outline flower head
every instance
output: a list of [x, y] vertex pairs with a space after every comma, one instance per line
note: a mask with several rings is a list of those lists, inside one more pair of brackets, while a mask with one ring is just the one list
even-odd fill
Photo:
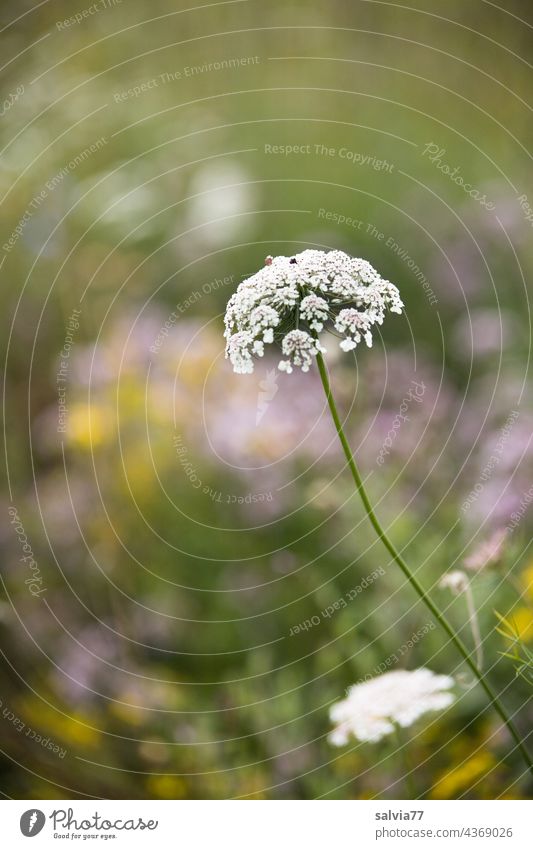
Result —
[[448, 692], [454, 684], [453, 678], [445, 675], [437, 675], [424, 667], [413, 671], [393, 671], [385, 673], [369, 681], [354, 685], [349, 689], [347, 698], [333, 705], [330, 710], [330, 719], [336, 726], [329, 736], [330, 743], [339, 746], [347, 744], [351, 735], [362, 742], [376, 742], [395, 731], [395, 724], [405, 728], [410, 726], [420, 717], [427, 712], [439, 710], [449, 706], [454, 700], [453, 694]]
[[253, 372], [253, 357], [264, 355], [264, 345], [278, 341], [286, 358], [280, 361], [279, 368], [290, 373], [295, 365], [307, 372], [314, 356], [322, 349], [316, 337], [330, 322], [331, 328], [343, 336], [340, 346], [345, 352], [355, 348], [363, 338], [369, 347], [372, 343], [372, 325], [382, 323], [386, 311], [401, 313], [403, 305], [397, 288], [385, 279], [365, 260], [352, 257], [341, 251], [306, 250], [292, 257], [267, 257], [264, 268], [240, 284], [228, 302], [225, 319], [226, 354], [237, 373]]
[[439, 583], [439, 587], [443, 589], [450, 589], [455, 595], [459, 595], [467, 589], [469, 582], [466, 573], [460, 570], [454, 570], [445, 574], [444, 574]]

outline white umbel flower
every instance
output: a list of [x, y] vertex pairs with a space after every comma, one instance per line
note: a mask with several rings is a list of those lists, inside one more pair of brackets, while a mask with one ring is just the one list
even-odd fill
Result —
[[448, 691], [454, 684], [453, 678], [445, 675], [438, 675], [427, 669], [422, 668], [412, 671], [393, 671], [385, 673], [369, 681], [354, 685], [349, 689], [347, 698], [333, 705], [330, 710], [330, 719], [336, 726], [329, 736], [329, 740], [333, 745], [340, 746], [347, 744], [351, 736], [363, 742], [377, 742], [385, 736], [394, 732], [396, 725], [404, 728], [410, 726], [420, 717], [427, 712], [440, 710], [449, 706], [454, 700], [454, 695]]
[[316, 337], [328, 324], [344, 337], [339, 346], [346, 351], [353, 349], [363, 338], [368, 346], [372, 344], [371, 327], [382, 323], [386, 311], [401, 313], [403, 306], [397, 287], [385, 279], [365, 260], [352, 257], [341, 251], [306, 250], [294, 256], [267, 257], [265, 267], [241, 283], [228, 302], [225, 319], [226, 354], [238, 374], [253, 372], [253, 356], [263, 356], [264, 345], [279, 342], [286, 358], [279, 363], [279, 368], [290, 373], [295, 365], [306, 372], [318, 352], [322, 350]]

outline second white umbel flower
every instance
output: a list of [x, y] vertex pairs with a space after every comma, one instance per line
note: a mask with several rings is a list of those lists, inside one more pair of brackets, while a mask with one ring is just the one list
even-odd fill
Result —
[[410, 726], [425, 713], [442, 709], [449, 706], [454, 700], [454, 695], [448, 691], [454, 686], [454, 679], [445, 675], [438, 675], [427, 669], [422, 668], [412, 671], [401, 670], [388, 672], [368, 681], [354, 685], [349, 689], [347, 698], [333, 705], [330, 710], [330, 719], [336, 726], [329, 736], [330, 743], [339, 746], [347, 744], [351, 735], [362, 742], [377, 742], [385, 736], [394, 732], [396, 725], [405, 728]]
[[341, 251], [306, 250], [294, 256], [267, 257], [265, 267], [241, 283], [228, 302], [225, 317], [226, 353], [236, 373], [252, 373], [254, 368], [254, 357], [263, 356], [265, 344], [279, 343], [284, 357], [279, 364], [279, 369], [291, 374], [294, 366], [308, 372], [314, 356], [324, 351], [316, 335], [328, 326], [342, 336], [340, 347], [345, 351], [353, 350], [363, 338], [369, 347], [372, 343], [371, 326], [382, 323], [386, 311], [402, 313], [403, 304], [396, 286], [383, 279], [367, 260], [352, 257]]

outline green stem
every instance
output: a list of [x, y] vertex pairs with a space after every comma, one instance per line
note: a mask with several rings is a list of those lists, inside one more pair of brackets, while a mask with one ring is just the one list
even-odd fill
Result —
[[411, 764], [407, 748], [408, 742], [399, 726], [395, 724], [396, 753], [399, 753], [400, 761], [404, 772], [403, 777], [407, 793], [407, 799], [412, 801], [419, 798], [415, 787], [413, 770]]
[[404, 575], [450, 639], [485, 692], [491, 704], [506, 726], [533, 777], [533, 762], [513, 722], [506, 712], [492, 688], [488, 683], [464, 644], [444, 615], [439, 610], [429, 595], [423, 588], [402, 557], [386, 534], [379, 521], [371, 504], [345, 434], [333, 396], [326, 367], [322, 356], [319, 352], [316, 357], [320, 375], [334, 424], [358, 492], [362, 501], [369, 519], [383, 544]]
[[466, 603], [470, 626], [475, 647], [476, 653], [476, 662], [479, 669], [482, 670], [483, 666], [483, 646], [477, 613], [470, 581], [468, 580], [466, 585], [465, 594]]

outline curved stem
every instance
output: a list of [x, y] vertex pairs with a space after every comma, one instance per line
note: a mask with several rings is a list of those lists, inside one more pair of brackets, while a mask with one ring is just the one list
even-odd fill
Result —
[[387, 535], [381, 525], [371, 504], [345, 434], [333, 396], [326, 367], [322, 356], [319, 352], [316, 357], [320, 375], [334, 424], [358, 492], [362, 501], [369, 519], [380, 539], [411, 585], [450, 639], [485, 692], [490, 702], [506, 726], [530, 771], [533, 777], [533, 762], [513, 722], [500, 702], [496, 694], [488, 683], [464, 644], [444, 615], [440, 611], [431, 598], [421, 585]]
[[483, 665], [483, 646], [477, 613], [470, 581], [467, 581], [465, 592], [465, 596], [471, 631], [476, 651], [476, 662], [480, 671], [482, 671]]

